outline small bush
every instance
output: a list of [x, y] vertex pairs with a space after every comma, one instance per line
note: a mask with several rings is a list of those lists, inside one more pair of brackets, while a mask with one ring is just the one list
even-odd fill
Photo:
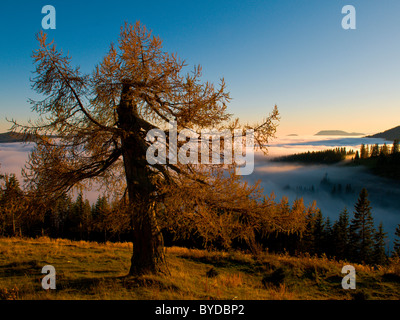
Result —
[[264, 276], [262, 280], [262, 285], [263, 283], [264, 287], [268, 287], [268, 285], [281, 286], [279, 285], [283, 284], [286, 276], [285, 271], [283, 268], [279, 268]]
[[355, 300], [367, 300], [371, 299], [371, 294], [363, 290], [355, 290], [357, 291], [352, 294], [352, 299]]
[[219, 272], [213, 267], [212, 267], [206, 272], [206, 276], [209, 278], [213, 278], [219, 275]]
[[12, 289], [2, 288], [0, 288], [0, 300], [17, 300], [19, 297], [19, 291], [18, 287], [14, 286]]
[[389, 282], [395, 282], [400, 283], [400, 275], [399, 275], [395, 273], [390, 272], [388, 273], [384, 273], [382, 277], [384, 281]]

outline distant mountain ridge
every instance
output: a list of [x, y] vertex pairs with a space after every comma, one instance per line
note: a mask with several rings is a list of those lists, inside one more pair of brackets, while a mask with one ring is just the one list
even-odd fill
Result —
[[364, 135], [364, 133], [358, 133], [354, 132], [350, 133], [340, 130], [323, 130], [314, 135], [331, 135], [348, 136], [355, 136]]
[[7, 132], [5, 133], [0, 133], [0, 143], [9, 143], [22, 142], [26, 141], [30, 142], [34, 141], [34, 138], [29, 136], [26, 137], [25, 135], [21, 133]]
[[373, 135], [365, 136], [368, 138], [380, 138], [392, 141], [399, 139], [400, 141], [400, 126], [398, 126], [391, 129], [385, 130], [387, 131], [381, 132]]

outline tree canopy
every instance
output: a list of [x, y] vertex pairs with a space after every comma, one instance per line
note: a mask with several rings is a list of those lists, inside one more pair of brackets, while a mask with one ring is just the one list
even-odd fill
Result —
[[[276, 105], [261, 123], [252, 125], [242, 124], [226, 111], [230, 98], [223, 78], [218, 86], [202, 80], [202, 67], [197, 65], [191, 72], [184, 73], [185, 62], [176, 55], [163, 51], [162, 41], [138, 21], [134, 26], [127, 23], [123, 26], [117, 43], [112, 43], [108, 52], [91, 74], [82, 73], [79, 67], [72, 67], [72, 58], [57, 48], [53, 41], [48, 42], [46, 33], [38, 34], [39, 47], [32, 55], [36, 67], [32, 88], [44, 98], [38, 101], [31, 101], [33, 110], [39, 114], [39, 119], [24, 126], [13, 121], [13, 131], [35, 137], [36, 147], [31, 154], [24, 175], [32, 195], [45, 201], [54, 196], [60, 196], [74, 187], [87, 186], [93, 183], [105, 186], [106, 190], [119, 190], [121, 199], [128, 199], [132, 223], [134, 248], [130, 273], [159, 272], [163, 266], [162, 239], [158, 224], [157, 211], [164, 202], [169, 212], [178, 212], [186, 204], [175, 199], [184, 199], [180, 192], [197, 195], [186, 203], [187, 211], [199, 219], [205, 212], [214, 217], [220, 216], [221, 212], [236, 212], [236, 219], [244, 219], [271, 206], [268, 201], [263, 201], [257, 188], [245, 188], [241, 191], [241, 184], [224, 171], [224, 166], [182, 165], [169, 156], [165, 164], [149, 163], [146, 158], [146, 152], [152, 142], [147, 138], [147, 133], [153, 129], [161, 130], [169, 137], [168, 124], [176, 120], [178, 132], [186, 130], [199, 133], [201, 129], [234, 130], [253, 130], [256, 147], [266, 151], [266, 145], [275, 132], [279, 115]], [[252, 234], [247, 232], [240, 234], [251, 242]], [[231, 185], [237, 194], [226, 197]], [[267, 215], [273, 228], [271, 217]], [[185, 142], [177, 141], [180, 146]]]

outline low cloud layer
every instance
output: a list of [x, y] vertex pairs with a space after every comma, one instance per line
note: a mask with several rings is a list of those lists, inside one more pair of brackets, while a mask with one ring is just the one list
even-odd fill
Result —
[[33, 148], [34, 144], [29, 143], [25, 144], [21, 143], [2, 143], [0, 146], [0, 170], [2, 174], [7, 173], [9, 174], [14, 173], [19, 179], [21, 176], [21, 171], [25, 164], [28, 158], [30, 152]]
[[311, 204], [315, 199], [325, 218], [329, 216], [332, 222], [337, 219], [341, 211], [346, 207], [350, 213], [351, 218], [360, 190], [365, 187], [368, 191], [372, 209], [372, 213], [376, 228], [381, 221], [391, 241], [387, 243], [390, 249], [393, 244], [395, 227], [400, 223], [400, 207], [398, 203], [400, 196], [400, 182], [372, 175], [363, 167], [350, 167], [343, 164], [331, 165], [306, 165], [295, 163], [272, 162], [271, 158], [279, 156], [302, 152], [326, 150], [335, 147], [345, 147], [349, 150], [359, 150], [361, 143], [372, 145], [376, 143], [381, 144], [385, 143], [392, 144], [382, 139], [322, 137], [311, 136], [309, 137], [301, 136], [297, 137], [288, 137], [277, 140], [270, 144], [267, 157], [258, 153], [255, 159], [255, 169], [253, 175], [244, 177], [249, 182], [260, 180], [266, 194], [274, 193], [277, 199], [287, 196], [290, 201], [303, 197], [305, 204]]

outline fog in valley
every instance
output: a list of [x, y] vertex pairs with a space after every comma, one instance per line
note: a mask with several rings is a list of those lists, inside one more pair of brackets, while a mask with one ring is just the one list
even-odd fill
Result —
[[278, 200], [287, 195], [290, 202], [302, 196], [306, 205], [310, 204], [315, 200], [325, 218], [329, 216], [332, 224], [346, 206], [352, 219], [354, 207], [361, 189], [365, 187], [368, 191], [372, 209], [372, 214], [376, 228], [382, 220], [384, 230], [389, 235], [388, 248], [392, 248], [395, 228], [400, 222], [400, 182], [376, 176], [370, 173], [362, 166], [348, 166], [344, 163], [333, 165], [305, 165], [293, 163], [276, 162], [270, 161], [274, 157], [302, 152], [324, 150], [336, 147], [345, 147], [349, 150], [359, 150], [361, 143], [372, 145], [376, 143], [381, 144], [386, 143], [390, 145], [391, 141], [385, 141], [381, 139], [358, 138], [316, 137], [288, 137], [271, 142], [267, 156], [257, 153], [255, 157], [255, 168], [253, 174], [244, 178], [251, 183], [260, 180], [265, 193], [269, 195], [273, 192]]

